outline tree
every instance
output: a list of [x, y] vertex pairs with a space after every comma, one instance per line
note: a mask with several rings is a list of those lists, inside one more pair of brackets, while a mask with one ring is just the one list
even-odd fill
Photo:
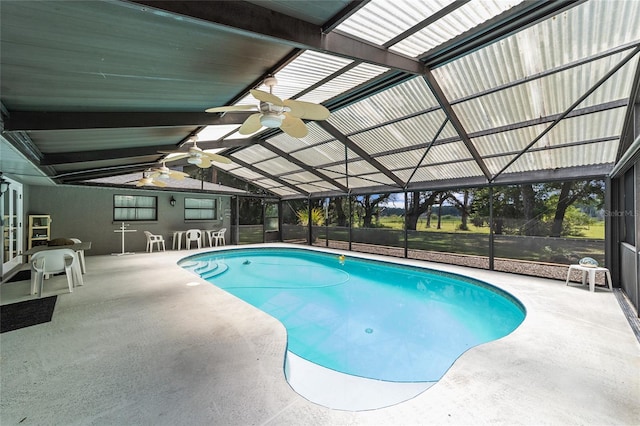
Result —
[[558, 183], [552, 183], [547, 185], [548, 191], [559, 190], [558, 197], [550, 233], [550, 237], [559, 237], [562, 235], [564, 218], [568, 208], [577, 201], [580, 200], [597, 204], [602, 204], [604, 196], [604, 181], [600, 180], [589, 180], [585, 181], [573, 181]]
[[409, 196], [408, 204], [408, 208], [406, 212], [406, 225], [408, 230], [416, 230], [419, 217], [426, 212], [430, 211], [432, 206], [440, 195], [446, 193], [442, 191], [414, 191], [406, 195]]
[[348, 219], [349, 219], [345, 210], [347, 210], [349, 199], [349, 197], [336, 197], [331, 199], [330, 198], [329, 209], [330, 211], [335, 218], [336, 225], [340, 227], [344, 227], [348, 226]]
[[379, 211], [379, 205], [384, 202], [388, 201], [391, 195], [390, 193], [382, 193], [384, 194], [367, 195], [355, 198], [357, 204], [362, 208], [363, 216], [363, 227], [368, 228], [372, 227], [372, 219], [375, 214]]
[[468, 218], [471, 212], [472, 202], [472, 197], [470, 197], [470, 190], [467, 189], [462, 191], [462, 201], [458, 199], [456, 195], [452, 193], [448, 193], [446, 198], [452, 201], [455, 207], [460, 211], [461, 215], [461, 223], [459, 227], [460, 230], [468, 230]]

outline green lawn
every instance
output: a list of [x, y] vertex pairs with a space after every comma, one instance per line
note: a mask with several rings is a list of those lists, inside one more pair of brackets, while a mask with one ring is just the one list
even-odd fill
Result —
[[[437, 220], [432, 220], [430, 229], [426, 227], [426, 219], [420, 218], [417, 225], [417, 231], [440, 232], [450, 233], [477, 234], [489, 234], [489, 226], [477, 227], [469, 223], [469, 231], [462, 231], [458, 228], [460, 224], [460, 218], [454, 217], [442, 218], [441, 224], [441, 228], [437, 230]], [[578, 237], [569, 237], [572, 238], [599, 239], [604, 239], [604, 221], [599, 221], [594, 224], [580, 228], [582, 235]], [[403, 218], [398, 216], [384, 216], [380, 218], [380, 225], [392, 229], [403, 230]]]

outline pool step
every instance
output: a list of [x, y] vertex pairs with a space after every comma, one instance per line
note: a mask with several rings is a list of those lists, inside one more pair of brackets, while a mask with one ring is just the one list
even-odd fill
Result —
[[201, 278], [207, 280], [223, 273], [228, 269], [228, 265], [227, 265], [223, 263], [216, 263], [216, 267], [209, 270], [204, 273], [200, 273]]
[[188, 269], [197, 274], [202, 278], [206, 280], [216, 276], [226, 271], [229, 268], [226, 264], [214, 261], [199, 261], [187, 267]]

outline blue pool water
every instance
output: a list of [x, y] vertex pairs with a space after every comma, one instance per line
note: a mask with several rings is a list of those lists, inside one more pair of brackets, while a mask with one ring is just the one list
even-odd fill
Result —
[[362, 259], [302, 249], [281, 248], [223, 250], [191, 256], [179, 262], [180, 266], [200, 275], [204, 279], [249, 303], [281, 321], [288, 332], [288, 350], [311, 362], [336, 371], [365, 378], [395, 382], [431, 382], [439, 380], [459, 356], [471, 347], [503, 337], [516, 329], [525, 317], [525, 309], [514, 297], [488, 284], [466, 277], [427, 269]]

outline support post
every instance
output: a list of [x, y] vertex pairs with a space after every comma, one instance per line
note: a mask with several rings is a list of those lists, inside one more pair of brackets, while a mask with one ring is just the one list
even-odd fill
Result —
[[407, 195], [408, 195], [407, 191], [404, 191], [404, 219], [403, 223], [404, 229], [404, 258], [408, 258], [408, 231], [407, 220], [408, 202]]
[[490, 228], [489, 239], [489, 270], [494, 271], [494, 221], [493, 214], [494, 216], [493, 205], [494, 196], [493, 189], [493, 185], [489, 185], [489, 224]]
[[311, 199], [307, 197], [308, 209], [308, 236], [307, 234], [308, 241], [308, 245], [313, 245], [313, 240], [312, 219], [312, 214]]
[[352, 252], [352, 231], [353, 213], [351, 195], [351, 191], [348, 192], [347, 199], [349, 208], [349, 212], [348, 233], [348, 250]]

